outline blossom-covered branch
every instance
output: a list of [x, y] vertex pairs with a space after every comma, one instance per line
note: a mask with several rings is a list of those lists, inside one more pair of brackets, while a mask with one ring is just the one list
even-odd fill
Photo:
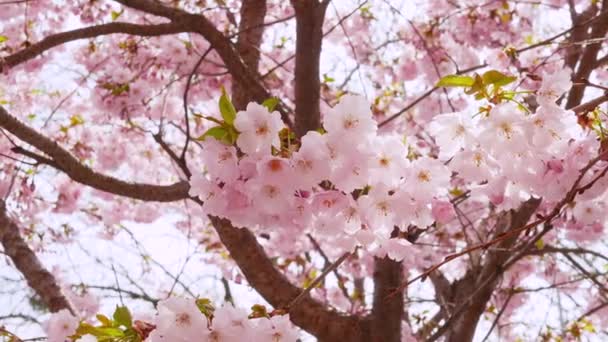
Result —
[[[52, 161], [52, 166], [66, 173], [69, 177], [78, 182], [103, 191], [126, 197], [149, 201], [170, 202], [187, 198], [188, 186], [187, 182], [182, 181], [169, 185], [156, 185], [128, 182], [96, 172], [83, 164], [70, 153], [54, 141], [32, 129], [8, 113], [4, 108], [0, 106], [0, 126], [21, 140], [35, 147], [50, 157]], [[50, 159], [38, 158], [38, 162], [48, 163]]]

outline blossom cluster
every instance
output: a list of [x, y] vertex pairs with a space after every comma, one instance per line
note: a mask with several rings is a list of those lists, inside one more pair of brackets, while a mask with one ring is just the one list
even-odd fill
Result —
[[[202, 157], [206, 170], [192, 175], [190, 194], [199, 197], [204, 203], [203, 208], [208, 214], [228, 218], [236, 225], [291, 236], [311, 232], [339, 251], [347, 251], [359, 246], [379, 256], [387, 255], [401, 261], [408, 252], [407, 241], [399, 238], [397, 229], [404, 230], [412, 226], [424, 228], [437, 223], [442, 224], [453, 218], [454, 212], [450, 200], [466, 191], [473, 201], [490, 204], [502, 210], [512, 209], [531, 197], [541, 197], [548, 203], [557, 202], [568, 192], [583, 168], [597, 153], [599, 145], [595, 136], [584, 131], [577, 123], [575, 114], [558, 106], [555, 101], [571, 86], [567, 70], [546, 75], [537, 95], [538, 106], [533, 113], [517, 101], [503, 101], [489, 106], [475, 115], [471, 109], [436, 116], [427, 129], [439, 148], [437, 155], [428, 150], [417, 154], [415, 147], [408, 144], [408, 138], [395, 133], [380, 135], [369, 105], [362, 96], [346, 95], [324, 117], [323, 130], [309, 132], [300, 139], [299, 144], [284, 140], [284, 125], [278, 112], [271, 112], [264, 106], [251, 102], [245, 110], [237, 113], [234, 126], [239, 133], [235, 146], [210, 138], [204, 139]], [[592, 224], [599, 218], [591, 216], [599, 210], [580, 210], [574, 209], [576, 221]]]
[[198, 301], [192, 298], [170, 297], [158, 303], [157, 314], [151, 323], [131, 319], [130, 314], [127, 309], [116, 309], [123, 314], [114, 314], [115, 322], [102, 315], [96, 316], [105, 324], [97, 328], [74, 316], [66, 309], [53, 314], [45, 324], [45, 328], [49, 342], [63, 342], [67, 340], [82, 342], [95, 342], [109, 336], [116, 338], [125, 335], [121, 340], [132, 341], [163, 342], [219, 341], [228, 342], [246, 341], [279, 342], [295, 342], [299, 336], [297, 329], [290, 323], [288, 315], [270, 315], [266, 314], [249, 316], [245, 310], [229, 305], [225, 305], [216, 309], [208, 305], [200, 305]]

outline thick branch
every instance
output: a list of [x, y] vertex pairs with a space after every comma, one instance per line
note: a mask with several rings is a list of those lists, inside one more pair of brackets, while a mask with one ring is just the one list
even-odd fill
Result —
[[[249, 284], [258, 291], [261, 296], [275, 308], [286, 308], [303, 290], [289, 282], [287, 278], [275, 268], [272, 262], [268, 257], [254, 235], [249, 230], [234, 227], [228, 220], [210, 216], [211, 221], [222, 241], [245, 276]], [[324, 304], [318, 302], [307, 295], [300, 300], [297, 305], [289, 309], [290, 319], [298, 326], [317, 337], [319, 341], [369, 341], [369, 327], [366, 322], [356, 317], [344, 316], [334, 311], [328, 310]]]
[[[211, 45], [220, 57], [233, 78], [235, 82], [239, 83], [241, 87], [247, 91], [251, 99], [261, 103], [265, 100], [270, 97], [270, 93], [264, 87], [257, 73], [249, 69], [231, 42], [223, 33], [219, 31], [211, 21], [202, 15], [193, 14], [177, 9], [165, 6], [157, 2], [146, 0], [114, 0], [125, 6], [148, 13], [168, 18], [175, 22], [185, 25], [189, 31], [198, 33], [204, 37]], [[291, 126], [291, 121], [285, 109], [280, 105], [276, 108], [281, 114], [284, 121]]]
[[320, 85], [319, 70], [320, 56], [323, 37], [322, 27], [328, 1], [320, 2], [316, 0], [291, 0], [296, 14], [296, 38], [295, 83], [295, 102], [296, 106], [295, 131], [298, 137], [303, 136], [307, 131], [314, 130], [320, 127]]
[[[590, 27], [580, 24], [592, 18], [598, 12], [597, 6], [591, 4], [585, 11], [579, 14], [572, 13], [571, 17], [574, 30], [573, 29], [568, 40], [572, 44], [566, 51], [564, 62], [565, 65], [569, 67], [574, 71], [577, 64], [583, 51], [582, 46], [576, 42], [584, 41]], [[573, 6], [570, 11], [574, 11]]]
[[72, 41], [100, 36], [104, 35], [120, 33], [144, 36], [157, 36], [169, 34], [173, 34], [188, 31], [181, 23], [173, 23], [153, 25], [141, 25], [126, 23], [114, 22], [100, 25], [77, 29], [65, 32], [54, 34], [44, 38], [39, 42], [33, 44], [26, 48], [4, 58], [4, 65], [10, 68], [41, 55], [44, 52], [52, 48], [66, 43]]
[[50, 159], [45, 157], [37, 158], [33, 154], [28, 155], [42, 163], [49, 164], [66, 174], [75, 181], [109, 193], [142, 200], [151, 201], [167, 202], [180, 200], [188, 197], [189, 186], [187, 182], [182, 181], [169, 185], [155, 185], [139, 183], [131, 183], [98, 173], [83, 164], [69, 152], [63, 148], [59, 144], [24, 124], [7, 112], [4, 108], [0, 106], [0, 126], [21, 140], [35, 147], [50, 157]]
[[397, 342], [401, 340], [401, 326], [404, 315], [404, 295], [402, 290], [395, 295], [388, 298], [400, 285], [403, 281], [403, 267], [401, 262], [397, 262], [386, 257], [384, 258], [375, 258], [374, 263], [375, 268], [373, 276], [374, 282], [374, 298], [371, 316], [372, 341], [377, 342]]
[[30, 248], [21, 236], [19, 232], [19, 228], [7, 215], [4, 201], [0, 201], [0, 241], [4, 249], [4, 253], [11, 259], [15, 266], [24, 276], [28, 284], [43, 301], [52, 313], [64, 309], [73, 310], [68, 300], [62, 292], [53, 275], [43, 267], [36, 255]]
[[605, 102], [608, 102], [608, 93], [604, 95], [603, 95], [591, 100], [590, 101], [572, 108], [571, 109], [572, 111], [578, 115], [583, 115], [590, 111], [594, 110], [594, 109]]
[[[602, 11], [600, 15], [601, 18], [591, 26], [591, 31], [587, 39], [592, 40], [585, 48], [581, 54], [579, 66], [573, 78], [575, 82], [577, 82], [583, 79], [588, 79], [591, 73], [595, 69], [597, 62], [597, 56], [602, 46], [601, 42], [593, 41], [594, 40], [604, 38], [608, 32], [608, 0], [604, 0], [602, 4]], [[575, 84], [569, 93], [566, 108], [569, 109], [580, 104], [583, 98], [585, 89], [584, 86]]]
[[[244, 0], [240, 11], [241, 19], [239, 25], [239, 33], [237, 44], [237, 50], [247, 67], [251, 70], [257, 73], [260, 56], [260, 51], [259, 49], [264, 31], [264, 19], [266, 12], [266, 0]], [[236, 108], [240, 110], [245, 108], [247, 103], [251, 100], [247, 95], [247, 90], [243, 88], [241, 84], [235, 82], [232, 87], [233, 98], [233, 102]]]
[[[457, 300], [457, 305], [463, 305], [465, 309], [460, 312], [457, 317], [453, 318], [451, 326], [447, 329], [446, 342], [463, 342], [472, 341], [475, 333], [477, 324], [481, 315], [484, 311], [495, 289], [498, 280], [503, 271], [502, 266], [511, 254], [509, 250], [520, 236], [521, 232], [504, 240], [494, 248], [489, 250], [482, 266], [469, 269], [462, 279], [454, 284], [454, 299]], [[541, 199], [530, 199], [517, 210], [511, 212], [499, 219], [495, 230], [496, 234], [501, 234], [525, 225], [541, 203]], [[453, 315], [458, 314], [454, 311]]]
[[[272, 305], [277, 308], [285, 308], [303, 293], [302, 289], [290, 283], [274, 266], [252, 233], [245, 228], [234, 228], [228, 220], [213, 217], [209, 217], [220, 238], [245, 276], [249, 284]], [[347, 317], [329, 309], [322, 304], [314, 300], [309, 295], [305, 295], [299, 299], [297, 304], [289, 308], [290, 318], [297, 325], [317, 337], [319, 341], [333, 341], [345, 338], [350, 341], [364, 341], [369, 330], [365, 321], [360, 320], [356, 317]], [[237, 48], [248, 68], [257, 74], [257, 70], [259, 59], [259, 46], [261, 42], [263, 31], [263, 21], [266, 9], [266, 0], [248, 0], [243, 2], [241, 10], [241, 21], [239, 27], [241, 34], [237, 43]], [[237, 81], [233, 85], [233, 101], [237, 109], [244, 109], [247, 103], [255, 98], [245, 84]], [[250, 29], [257, 26], [260, 29]], [[233, 73], [233, 77], [239, 77]]]

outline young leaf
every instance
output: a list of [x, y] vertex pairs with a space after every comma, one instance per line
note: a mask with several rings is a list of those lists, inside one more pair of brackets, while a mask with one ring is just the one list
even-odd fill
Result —
[[101, 314], [97, 314], [96, 317], [102, 324], [102, 326], [106, 327], [110, 327], [113, 325], [111, 320], [107, 317], [106, 316]]
[[80, 335], [80, 336], [88, 334], [98, 337], [105, 336], [104, 332], [100, 330], [100, 328], [95, 327], [92, 325], [85, 322], [81, 322], [76, 331], [76, 334]]
[[437, 82], [436, 87], [472, 87], [476, 81], [472, 77], [468, 76], [452, 75], [448, 75], [443, 77]]
[[196, 140], [202, 141], [209, 137], [209, 136], [221, 141], [230, 133], [223, 127], [219, 126], [216, 126], [209, 129], [202, 135], [198, 138]]
[[0, 43], [3, 43], [7, 41], [8, 39], [8, 37], [3, 35], [0, 35]]
[[483, 82], [486, 86], [491, 84], [498, 87], [506, 85], [511, 83], [516, 80], [516, 77], [506, 75], [496, 70], [489, 70], [482, 75]]
[[130, 312], [128, 308], [124, 306], [117, 306], [113, 316], [114, 321], [120, 325], [127, 327], [131, 327], [132, 325], [132, 317]]
[[543, 240], [541, 239], [540, 239], [535, 242], [535, 243], [536, 248], [539, 250], [545, 249], [544, 248], [545, 245]]
[[254, 304], [251, 308], [252, 312], [249, 316], [249, 318], [256, 318], [269, 317], [269, 314], [265, 306], [260, 304]]
[[272, 112], [275, 108], [279, 102], [279, 99], [275, 97], [273, 97], [266, 99], [262, 104], [263, 106], [267, 108], [269, 112]]
[[335, 79], [331, 77], [326, 74], [323, 74], [323, 83], [330, 83], [335, 81]]
[[237, 113], [235, 108], [228, 96], [224, 88], [222, 86], [222, 94], [219, 100], [219, 106], [221, 114], [224, 120], [228, 125], [232, 126]]
[[195, 302], [198, 308], [202, 314], [209, 318], [209, 317], [213, 316], [214, 311], [215, 309], [211, 302], [208, 298], [198, 298]]
[[111, 13], [111, 17], [114, 22], [116, 20], [123, 14], [124, 10], [124, 9], [118, 12], [116, 11], [112, 11]]

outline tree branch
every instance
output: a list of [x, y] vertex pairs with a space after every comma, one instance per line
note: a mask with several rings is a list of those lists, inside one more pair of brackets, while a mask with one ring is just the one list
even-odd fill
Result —
[[77, 29], [48, 36], [24, 49], [10, 55], [4, 58], [4, 63], [0, 62], [0, 67], [4, 66], [10, 68], [34, 58], [52, 48], [66, 43], [72, 41], [100, 36], [104, 35], [120, 33], [137, 35], [142, 36], [156, 36], [186, 32], [187, 28], [180, 23], [173, 23], [153, 25], [142, 25], [118, 22], [117, 22]]
[[[489, 250], [481, 267], [475, 267], [468, 270], [466, 275], [461, 280], [467, 281], [454, 283], [454, 299], [460, 299], [460, 304], [466, 305], [466, 309], [455, 318], [451, 326], [447, 331], [446, 342], [461, 342], [472, 341], [478, 321], [494, 291], [498, 279], [503, 272], [502, 267], [510, 255], [509, 249], [515, 244], [521, 233], [521, 231], [501, 241], [496, 248]], [[500, 236], [506, 232], [511, 231], [525, 225], [541, 203], [541, 199], [532, 198], [521, 205], [519, 209], [510, 211], [498, 220], [495, 231], [495, 236]], [[475, 294], [466, 303], [461, 300], [466, 297], [475, 290]]]
[[99, 190], [126, 197], [148, 201], [169, 202], [188, 198], [189, 183], [184, 180], [170, 185], [155, 185], [140, 183], [130, 183], [113, 177], [98, 173], [83, 164], [69, 152], [63, 148], [59, 144], [24, 124], [7, 112], [4, 108], [0, 105], [0, 126], [21, 140], [35, 147], [50, 157], [50, 159], [45, 157], [36, 158], [34, 153], [27, 155], [41, 163], [48, 164], [67, 174], [71, 179], [82, 184], [87, 185]]
[[[228, 220], [212, 216], [208, 216], [211, 221], [224, 245], [228, 250], [251, 286], [267, 301], [275, 308], [286, 308], [302, 293], [302, 289], [290, 283], [288, 279], [276, 269], [253, 234], [247, 229], [234, 227]], [[342, 315], [332, 310], [328, 310], [326, 306], [307, 295], [299, 300], [298, 304], [289, 309], [290, 319], [298, 326], [317, 337], [318, 341], [369, 341], [369, 327], [366, 321], [353, 316]]]
[[[125, 6], [148, 13], [168, 18], [187, 27], [189, 31], [198, 33], [204, 37], [211, 45], [221, 58], [234, 80], [247, 90], [250, 98], [260, 103], [270, 97], [270, 93], [266, 90], [257, 73], [249, 69], [235, 49], [230, 39], [217, 29], [213, 23], [203, 15], [192, 14], [179, 9], [168, 7], [159, 3], [147, 0], [114, 0]], [[283, 121], [289, 126], [291, 126], [291, 120], [283, 106], [279, 105], [277, 109], [281, 114]]]
[[320, 88], [319, 67], [323, 33], [322, 28], [328, 1], [320, 3], [316, 0], [291, 0], [296, 14], [296, 44], [295, 67], [295, 103], [296, 107], [295, 126], [295, 132], [298, 137], [305, 135], [308, 131], [320, 128]]
[[43, 301], [51, 312], [55, 312], [66, 309], [74, 314], [74, 310], [68, 300], [64, 295], [54, 276], [43, 267], [36, 255], [30, 248], [21, 236], [19, 232], [19, 227], [7, 216], [5, 202], [0, 199], [0, 241], [4, 249], [4, 253], [11, 259], [15, 266], [24, 276], [28, 284]]
[[[236, 47], [239, 54], [249, 69], [257, 73], [260, 59], [260, 52], [259, 48], [262, 41], [262, 37], [265, 29], [264, 20], [266, 13], [266, 0], [244, 0], [240, 12], [241, 19], [239, 23], [239, 34]], [[236, 108], [240, 110], [244, 109], [250, 100], [246, 91], [240, 83], [236, 82], [232, 84], [233, 102]]]
[[[577, 82], [582, 79], [587, 79], [595, 68], [597, 63], [597, 56], [603, 44], [594, 42], [587, 45], [582, 52], [577, 70], [573, 78], [575, 82]], [[602, 12], [597, 16], [601, 18], [595, 22], [591, 27], [591, 31], [587, 38], [591, 40], [605, 37], [608, 32], [608, 0], [604, 0], [602, 3]], [[566, 104], [566, 108], [569, 109], [580, 104], [583, 98], [585, 90], [584, 86], [575, 83], [570, 91], [568, 95], [568, 100]]]
[[404, 315], [404, 296], [403, 291], [387, 300], [387, 297], [398, 288], [403, 281], [403, 264], [385, 257], [383, 258], [374, 258], [374, 271], [373, 275], [374, 283], [374, 297], [371, 315], [372, 341], [377, 342], [397, 342], [401, 341], [401, 326]]

